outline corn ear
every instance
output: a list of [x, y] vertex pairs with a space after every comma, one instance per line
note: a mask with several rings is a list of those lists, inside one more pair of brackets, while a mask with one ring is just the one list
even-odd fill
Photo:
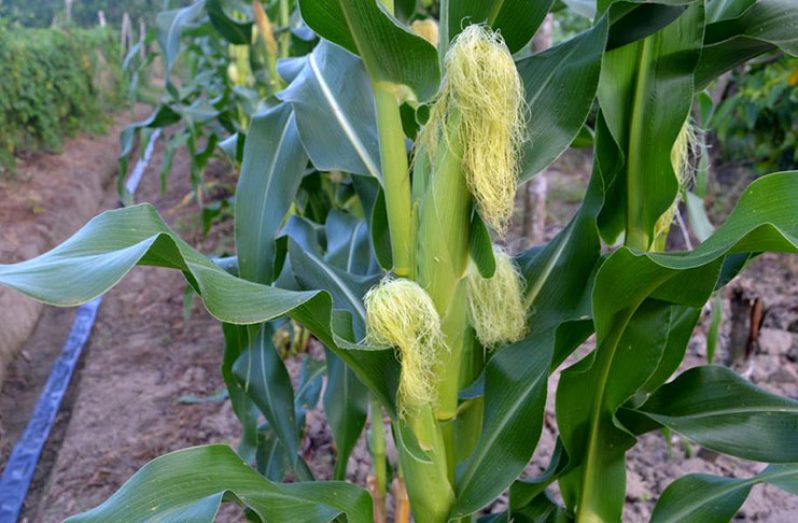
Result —
[[446, 80], [438, 99], [431, 111], [430, 119], [419, 140], [423, 148], [435, 158], [441, 140], [449, 141], [454, 127], [458, 128], [462, 145], [462, 165], [469, 188], [476, 201], [483, 219], [500, 233], [505, 232], [512, 213], [519, 166], [519, 150], [524, 138], [524, 124], [525, 106], [522, 83], [511, 55], [499, 34], [479, 25], [470, 25], [457, 37], [445, 58]]

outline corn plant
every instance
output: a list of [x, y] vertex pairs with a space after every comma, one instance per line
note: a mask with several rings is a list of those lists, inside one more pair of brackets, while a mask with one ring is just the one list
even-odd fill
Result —
[[[798, 172], [773, 173], [750, 184], [727, 221], [694, 250], [666, 253], [666, 240], [677, 205], [690, 182], [692, 133], [689, 117], [695, 94], [728, 68], [777, 46], [795, 55], [798, 8], [791, 0], [720, 0], [597, 1], [590, 29], [540, 54], [531, 54], [526, 46], [554, 2], [442, 0], [438, 22], [413, 20], [414, 1], [299, 0], [300, 16], [322, 40], [307, 56], [282, 61], [276, 67], [287, 84], [276, 103], [254, 117], [248, 131], [235, 207], [237, 257], [218, 266], [177, 237], [148, 204], [103, 213], [62, 245], [32, 261], [0, 266], [0, 283], [45, 302], [69, 307], [105, 292], [138, 263], [181, 270], [210, 313], [225, 324], [224, 378], [245, 433], [238, 454], [226, 446], [202, 446], [165, 455], [147, 464], [104, 504], [69, 521], [212, 521], [222, 501], [237, 501], [255, 521], [384, 521], [387, 472], [383, 417], [388, 416], [399, 459], [396, 472], [406, 488], [416, 522], [467, 521], [507, 490], [510, 507], [486, 521], [620, 521], [625, 497], [625, 455], [642, 433], [668, 428], [713, 451], [771, 464], [751, 479], [688, 475], [668, 486], [656, 505], [652, 521], [729, 521], [756, 483], [766, 482], [798, 494], [798, 402], [760, 390], [724, 367], [702, 365], [677, 374], [691, 334], [708, 299], [761, 251], [798, 253]], [[580, 135], [593, 135], [595, 166], [581, 209], [553, 240], [512, 257], [491, 242], [506, 232], [516, 185], [546, 168]], [[336, 481], [315, 481], [298, 451], [305, 407], [319, 396], [310, 367], [296, 392], [271, 342], [277, 320], [288, 317], [305, 327], [326, 347], [327, 386], [323, 403], [337, 447]], [[324, 223], [289, 215], [308, 165], [332, 178], [349, 177], [358, 203], [326, 213]], [[550, 375], [561, 374], [555, 395], [558, 441], [545, 474], [518, 479], [534, 454], [541, 433]], [[343, 481], [346, 462], [370, 415], [375, 480], [369, 492]], [[596, 347], [578, 359], [573, 351], [594, 334]], [[563, 503], [551, 494], [556, 481]], [[254, 458], [262, 474], [247, 466]]]
[[[161, 173], [162, 185], [164, 189], [171, 170], [174, 156], [179, 149], [185, 148], [189, 153], [192, 188], [200, 204], [205, 203], [203, 173], [211, 158], [223, 151], [235, 162], [240, 162], [243, 145], [251, 117], [269, 105], [269, 97], [284, 86], [276, 71], [276, 59], [310, 48], [313, 34], [295, 24], [294, 32], [303, 38], [292, 35], [290, 19], [292, 2], [282, 0], [278, 2], [202, 0], [185, 7], [161, 12], [156, 18], [155, 37], [164, 72], [164, 89], [150, 116], [129, 126], [121, 135], [121, 177], [126, 175], [129, 158], [133, 154], [136, 136], [144, 130], [165, 127], [173, 129], [166, 148]], [[150, 43], [145, 39], [132, 47], [125, 63], [131, 74], [131, 95], [136, 96], [139, 69], [149, 66], [157, 54], [151, 53], [143, 64], [137, 59], [141, 46]], [[129, 203], [130, 195], [122, 195]]]

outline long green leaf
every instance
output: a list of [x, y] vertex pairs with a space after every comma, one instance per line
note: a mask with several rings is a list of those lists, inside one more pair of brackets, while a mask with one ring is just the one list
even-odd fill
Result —
[[522, 181], [531, 177], [549, 165], [569, 146], [584, 124], [592, 107], [598, 85], [603, 50], [606, 42], [608, 25], [607, 17], [603, 17], [598, 24], [588, 31], [540, 54], [520, 60], [517, 64], [519, 73], [524, 82], [525, 94], [529, 109], [527, 124], [527, 138], [523, 154]]
[[225, 10], [224, 0], [205, 0], [207, 12], [212, 25], [229, 43], [237, 45], [251, 45], [252, 41], [252, 32], [253, 24], [252, 20], [244, 21], [237, 20], [229, 16]]
[[708, 25], [702, 55], [696, 71], [696, 90], [702, 89], [722, 73], [754, 57], [777, 47], [792, 55], [798, 55], [798, 31], [794, 30], [798, 22], [798, 4], [790, 0], [745, 0], [731, 3], [728, 7], [722, 7], [720, 2], [711, 2], [719, 6], [713, 13], [713, 23]]
[[332, 297], [324, 291], [297, 292], [250, 282], [230, 275], [193, 249], [168, 228], [151, 205], [140, 205], [106, 212], [96, 217], [63, 244], [34, 259], [11, 265], [0, 265], [0, 283], [40, 301], [59, 306], [71, 306], [83, 303], [105, 292], [114, 285], [137, 264], [158, 266], [181, 270], [203, 299], [205, 306], [212, 315], [223, 322], [240, 325], [262, 323], [287, 315], [301, 323], [351, 367], [361, 381], [375, 392], [391, 414], [395, 415], [395, 392], [398, 379], [397, 364], [392, 352], [361, 347], [354, 343], [350, 315], [348, 323], [340, 314], [332, 315]]
[[[275, 277], [276, 233], [299, 187], [308, 159], [302, 146], [290, 104], [281, 104], [256, 115], [252, 120], [245, 144], [235, 206], [235, 228], [239, 275], [246, 280], [269, 285]], [[293, 464], [297, 458], [298, 433], [294, 417], [294, 401], [292, 384], [284, 363], [270, 341], [274, 331], [270, 325], [231, 327], [238, 330], [235, 339], [242, 341], [231, 369], [224, 368], [229, 362], [225, 359], [223, 374], [234, 374], [238, 379], [233, 383], [227, 383], [232, 398], [244, 394], [257, 405], [275, 432]], [[236, 410], [243, 424], [255, 422], [244, 405], [246, 400], [238, 398], [240, 405]], [[251, 431], [252, 427], [245, 427], [245, 431]]]
[[437, 91], [440, 80], [437, 51], [427, 41], [404, 28], [374, 0], [300, 0], [299, 4], [303, 19], [316, 33], [361, 57], [370, 76], [374, 81], [407, 86], [413, 91], [419, 101], [426, 101], [433, 97]]
[[302, 141], [315, 167], [320, 170], [331, 171], [336, 170], [381, 178], [379, 147], [373, 92], [361, 60], [335, 44], [322, 40], [309, 55], [303, 58], [304, 66], [288, 87], [277, 95], [293, 106]]
[[181, 36], [184, 29], [193, 24], [204, 14], [205, 8], [205, 0], [198, 0], [189, 6], [184, 8], [160, 12], [156, 18], [157, 40], [163, 54], [165, 61], [165, 69], [168, 74], [171, 70], [181, 50]]
[[238, 380], [238, 384], [264, 415], [286, 450], [292, 464], [296, 463], [299, 437], [295, 417], [294, 393], [289, 374], [283, 362], [272, 343], [274, 329], [268, 324], [246, 326], [246, 349], [237, 359], [232, 370]]
[[457, 501], [452, 513], [454, 517], [462, 517], [473, 513], [503, 492], [527, 465], [541, 433], [546, 396], [548, 372], [553, 350], [553, 332], [544, 332], [502, 349], [488, 364], [485, 377], [485, 417], [480, 438], [475, 449], [459, 470], [457, 485]]
[[[442, 9], [446, 9], [441, 15], [441, 31], [447, 31], [447, 41], [453, 40], [467, 25], [483, 23], [500, 32], [506, 44], [512, 53], [520, 50], [530, 41], [551, 7], [553, 0], [495, 0], [491, 2], [486, 2], [482, 0], [450, 0], [442, 4]], [[523, 12], [523, 16], [518, 15]]]
[[[703, 7], [696, 3], [670, 25], [643, 40], [609, 51], [604, 56], [598, 92], [603, 125], [597, 127], [598, 156], [605, 182], [607, 203], [601, 217], [602, 235], [608, 243], [613, 243], [625, 229], [627, 244], [647, 249], [652, 241], [655, 223], [674, 201], [678, 186], [671, 159], [672, 147], [688, 116], [693, 96], [693, 75], [700, 53], [703, 34]], [[615, 148], [600, 146], [611, 141], [615, 143]]]
[[354, 275], [366, 275], [378, 272], [376, 261], [372, 253], [368, 228], [366, 221], [358, 219], [351, 214], [337, 210], [333, 210], [329, 213], [325, 226], [325, 230], [327, 238], [327, 252], [324, 257], [325, 262]]
[[[623, 500], [623, 447], [630, 444], [629, 435], [614, 426], [613, 419], [617, 405], [635, 392], [627, 381], [645, 384], [658, 365], [658, 352], [650, 352], [659, 338], [655, 320], [659, 302], [700, 308], [714, 291], [724, 256], [735, 253], [765, 251], [798, 252], [798, 220], [794, 211], [798, 201], [798, 171], [768, 175], [752, 183], [725, 224], [710, 238], [693, 251], [668, 254], [643, 254], [623, 248], [611, 255], [599, 268], [593, 293], [593, 310], [597, 336], [597, 350], [563, 373], [557, 395], [558, 422], [566, 450], [576, 468], [560, 481], [563, 495], [570, 507], [577, 506], [583, 516], [590, 514], [610, 520], [619, 518]], [[612, 376], [626, 371], [625, 380], [612, 380]], [[638, 363], [631, 370], [624, 358]], [[652, 321], [640, 322], [653, 313]]]
[[248, 394], [240, 380], [234, 375], [233, 368], [236, 361], [246, 348], [248, 340], [247, 326], [235, 325], [223, 323], [223, 332], [225, 345], [221, 369], [222, 376], [230, 399], [232, 408], [242, 427], [242, 435], [238, 447], [238, 452], [246, 462], [251, 462], [254, 457], [258, 445], [258, 424], [261, 413]]
[[651, 518], [651, 523], [727, 523], [731, 520], [744, 502], [754, 485], [765, 482], [773, 484], [798, 496], [798, 465], [772, 465], [754, 477], [743, 479], [721, 477], [702, 474], [692, 474], [679, 478], [667, 487], [658, 501]]
[[687, 370], [674, 380], [659, 389], [636, 411], [712, 450], [751, 460], [774, 463], [798, 462], [798, 401], [771, 394], [756, 387], [727, 368], [712, 366], [705, 366]]
[[232, 498], [253, 511], [264, 521], [294, 521], [326, 523], [344, 514], [351, 522], [368, 523], [371, 519], [371, 499], [365, 491], [353, 485], [337, 482], [279, 484], [268, 481], [246, 465], [229, 447], [222, 445], [210, 445], [182, 450], [164, 455], [148, 463], [132, 476], [113, 496], [94, 509], [68, 519], [69, 523], [124, 521], [162, 523], [213, 522], [223, 500]]
[[[362, 431], [367, 417], [368, 399], [367, 390], [347, 367], [332, 353], [328, 353], [328, 382], [324, 397], [324, 406], [334, 437], [338, 454], [334, 477], [344, 479], [348, 458]], [[296, 279], [303, 288], [327, 290], [333, 297], [333, 307], [349, 311], [352, 315], [355, 338], [360, 340], [365, 334], [365, 310], [362, 298], [369, 287], [376, 283], [377, 278], [355, 278], [350, 274], [328, 265], [313, 254], [302, 250], [297, 244], [289, 240], [289, 254]]]
[[307, 162], [307, 157], [301, 143], [290, 105], [281, 104], [255, 116], [252, 121], [245, 144], [242, 167], [236, 193], [235, 218], [236, 248], [240, 277], [258, 283], [269, 284], [275, 279], [275, 236], [298, 190]]
[[548, 370], [558, 365], [593, 331], [590, 319], [590, 294], [595, 270], [600, 261], [600, 248], [595, 219], [602, 202], [595, 177], [580, 210], [569, 225], [553, 240], [544, 246], [522, 253], [516, 260], [527, 281], [527, 297], [531, 312], [528, 322], [532, 334], [526, 340], [501, 349], [490, 361], [485, 374], [484, 395], [486, 418], [477, 446], [459, 472], [459, 493], [455, 514], [466, 514], [484, 505], [513, 482], [532, 456], [540, 433]]

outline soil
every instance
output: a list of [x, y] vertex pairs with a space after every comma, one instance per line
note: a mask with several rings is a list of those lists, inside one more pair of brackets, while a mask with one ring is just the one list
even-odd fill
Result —
[[[185, 402], [184, 397], [211, 397], [224, 387], [219, 372], [223, 341], [218, 324], [195, 302], [186, 321], [183, 310], [184, 281], [178, 272], [155, 268], [137, 268], [107, 296], [56, 427], [48, 445], [26, 505], [23, 521], [48, 523], [93, 506], [107, 498], [145, 462], [168, 451], [216, 441], [235, 445], [240, 432], [227, 401]], [[760, 297], [766, 310], [758, 347], [750, 359], [739, 365], [739, 371], [761, 386], [798, 399], [798, 271], [785, 257], [768, 255], [759, 258], [736, 283], [748, 298]], [[628, 493], [624, 521], [647, 521], [657, 497], [672, 480], [686, 473], [699, 472], [744, 477], [757, 473], [763, 465], [714, 455], [675, 437], [668, 446], [660, 434], [645, 435], [628, 457]], [[202, 237], [198, 208], [189, 195], [188, 159], [178, 152], [166, 195], [160, 195], [158, 175], [163, 153], [161, 141], [144, 176], [137, 198], [153, 202], [173, 228], [204, 253], [214, 255], [229, 251], [232, 231], [229, 219], [214, 227], [206, 237]], [[10, 368], [10, 376], [0, 398], [0, 418], [17, 432], [27, 414], [15, 406], [25, 392], [35, 398], [38, 389], [26, 383], [28, 374], [49, 368], [47, 347], [61, 348], [71, 311], [49, 311]], [[590, 157], [569, 153], [547, 172], [550, 199], [545, 236], [553, 237], [575, 210], [584, 191], [589, 171]], [[794, 521], [798, 512], [798, 500], [770, 486], [756, 486], [737, 519], [741, 521]], [[308, 413], [303, 451], [319, 479], [331, 478], [334, 447], [320, 407]], [[537, 475], [545, 468], [557, 433], [551, 393], [544, 434], [526, 474]], [[371, 460], [362, 439], [348, 465], [348, 479], [364, 486]], [[703, 320], [690, 344], [684, 368], [704, 363], [707, 319]], [[717, 362], [725, 359], [729, 327], [727, 304]], [[306, 355], [288, 361], [289, 370], [296, 376], [301, 357], [324, 357], [316, 343]], [[240, 512], [228, 508], [219, 518], [223, 521], [243, 521]], [[229, 172], [217, 165], [210, 177], [229, 183]], [[490, 508], [497, 511], [507, 505], [501, 498]], [[549, 387], [553, 392], [557, 379], [555, 374]], [[389, 456], [395, 463], [395, 451], [389, 448]], [[590, 347], [589, 343], [578, 352], [583, 355]], [[7, 445], [0, 462], [7, 456]]]
[[[33, 257], [51, 248], [68, 237], [97, 212], [113, 204], [115, 200], [105, 201], [110, 195], [109, 189], [117, 171], [118, 140], [119, 132], [134, 116], [126, 112], [115, 117], [110, 123], [105, 136], [81, 135], [65, 143], [65, 154], [31, 154], [20, 160], [14, 173], [6, 172], [0, 177], [0, 230], [2, 234], [0, 241], [0, 262], [9, 263]], [[31, 333], [44, 308], [38, 303], [28, 300], [5, 288], [0, 288], [0, 383], [2, 386], [5, 369], [18, 350], [20, 345]], [[144, 106], [136, 109], [135, 118], [143, 116]]]

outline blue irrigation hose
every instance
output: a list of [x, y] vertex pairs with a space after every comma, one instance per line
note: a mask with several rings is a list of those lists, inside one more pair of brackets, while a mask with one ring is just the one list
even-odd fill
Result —
[[[69, 386], [75, 367], [88, 340], [104, 297], [100, 296], [78, 307], [74, 321], [67, 339], [54, 365], [29, 421], [20, 439], [15, 444], [0, 480], [0, 523], [13, 523], [17, 522], [44, 446], [50, 433], [64, 396]], [[143, 157], [140, 158], [126, 183], [126, 189], [130, 194], [134, 194], [153, 153], [155, 144], [160, 134], [160, 129], [156, 129], [151, 136]]]

